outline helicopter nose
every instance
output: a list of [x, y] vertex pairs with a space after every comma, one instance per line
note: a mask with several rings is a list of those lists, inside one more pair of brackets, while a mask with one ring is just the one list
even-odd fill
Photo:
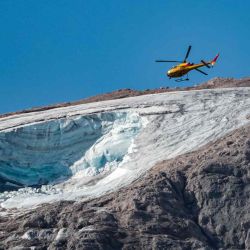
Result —
[[167, 76], [170, 76], [171, 72], [169, 71], [171, 70], [167, 71]]

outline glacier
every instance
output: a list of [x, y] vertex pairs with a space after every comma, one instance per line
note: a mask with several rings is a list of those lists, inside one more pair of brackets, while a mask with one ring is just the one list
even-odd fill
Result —
[[13, 190], [1, 191], [0, 196], [0, 203], [2, 208], [31, 208], [45, 202], [52, 202], [64, 199], [68, 200], [89, 199], [115, 190], [134, 181], [141, 176], [158, 162], [175, 157], [181, 154], [195, 150], [204, 145], [249, 122], [250, 94], [250, 88], [234, 88], [230, 89], [221, 89], [172, 92], [134, 97], [58, 108], [50, 110], [14, 115], [0, 119], [0, 177], [14, 186]]

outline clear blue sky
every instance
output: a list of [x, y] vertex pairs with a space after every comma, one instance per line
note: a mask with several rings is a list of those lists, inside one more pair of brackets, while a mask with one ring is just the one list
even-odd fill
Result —
[[187, 1], [165, 0], [140, 1], [126, 0], [121, 1], [113, 0], [101, 1], [87, 0], [0, 0], [0, 82], [1, 86], [0, 99], [0, 113], [49, 104], [76, 100], [89, 96], [111, 91], [122, 88], [144, 89], [165, 86], [176, 86], [175, 81], [169, 81], [164, 73], [171, 64], [160, 64], [154, 63], [154, 59], [182, 59], [189, 44], [193, 46], [190, 56], [190, 62], [196, 62], [205, 59], [212, 59], [218, 51], [222, 54], [216, 67], [210, 70], [204, 69], [210, 76], [205, 76], [195, 72], [191, 73], [191, 85], [205, 81], [216, 76], [241, 78], [249, 75], [250, 37], [250, 1], [246, 0], [237, 1], [233, 0], [203, 1], [191, 0]]

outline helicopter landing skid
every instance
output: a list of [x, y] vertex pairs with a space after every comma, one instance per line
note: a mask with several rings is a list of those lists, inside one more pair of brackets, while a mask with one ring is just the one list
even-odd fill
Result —
[[187, 75], [185, 79], [181, 78], [175, 80], [176, 82], [189, 81], [188, 74]]
[[189, 78], [183, 79], [184, 78], [180, 78], [175, 80], [176, 82], [189, 81]]

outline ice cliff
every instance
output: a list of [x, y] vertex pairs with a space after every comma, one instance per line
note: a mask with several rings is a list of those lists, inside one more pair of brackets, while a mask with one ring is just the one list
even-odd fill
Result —
[[19, 127], [5, 132], [0, 133], [0, 149], [1, 155], [0, 170], [1, 176], [9, 180], [14, 181], [26, 186], [37, 185], [60, 182], [81, 171], [87, 170], [85, 175], [94, 175], [103, 171], [107, 166], [118, 165], [126, 154], [130, 145], [141, 126], [140, 117], [133, 114], [117, 112], [105, 113], [93, 114], [85, 116], [77, 116], [73, 118], [67, 118], [57, 119]]

